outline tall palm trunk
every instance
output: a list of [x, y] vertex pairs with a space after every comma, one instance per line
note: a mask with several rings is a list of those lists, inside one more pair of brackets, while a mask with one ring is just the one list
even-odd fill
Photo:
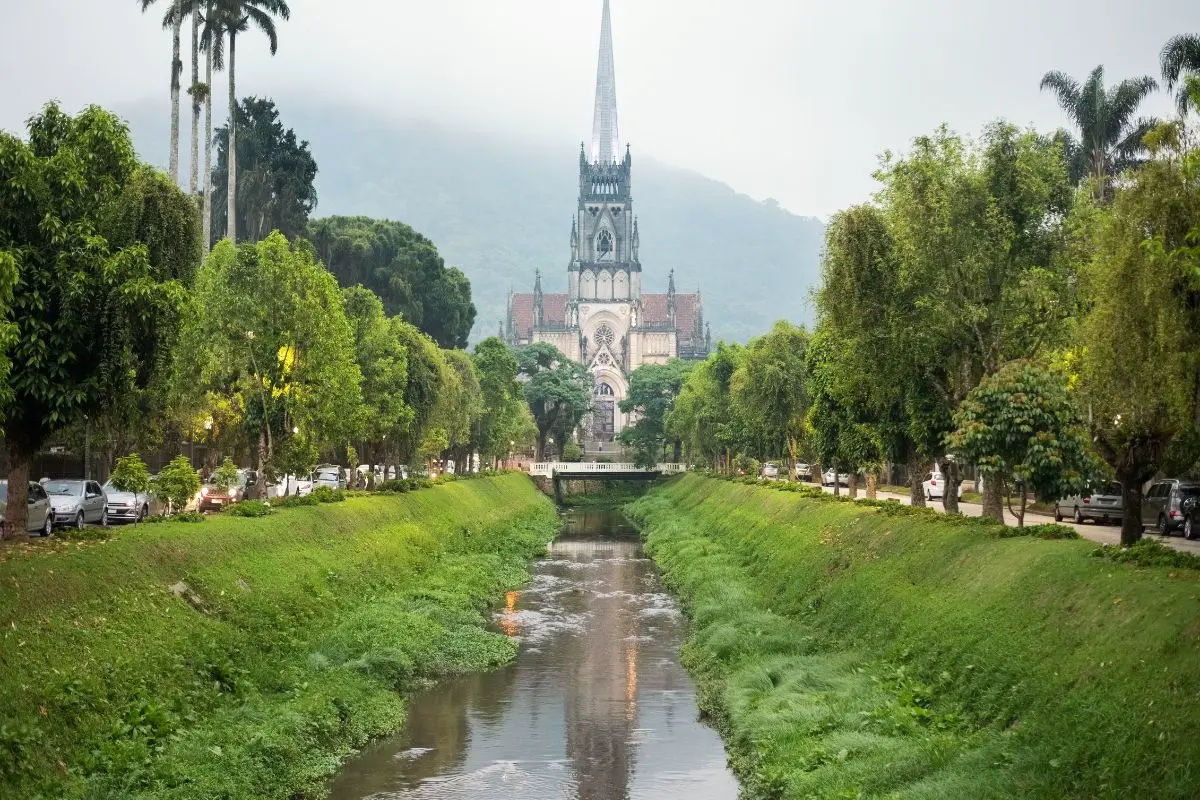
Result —
[[199, 188], [199, 137], [200, 129], [201, 97], [199, 89], [199, 56], [200, 34], [200, 18], [199, 5], [195, 4], [192, 10], [191, 63], [191, 85], [190, 92], [192, 103], [191, 141], [189, 193], [194, 197], [198, 195]]
[[174, 0], [175, 11], [172, 27], [173, 49], [171, 73], [171, 111], [169, 173], [173, 181], [178, 183], [179, 173], [180, 103], [180, 80], [183, 66], [181, 59], [182, 0]]
[[213, 73], [211, 43], [206, 52], [206, 84], [208, 89], [205, 101], [204, 173], [203, 188], [203, 227], [204, 247], [206, 252], [211, 246], [212, 224], [212, 112], [213, 96], [212, 83]]
[[236, 148], [236, 112], [237, 106], [235, 76], [236, 50], [236, 31], [231, 30], [229, 34], [229, 43], [227, 67], [229, 75], [229, 118], [227, 124], [227, 162], [228, 166], [227, 179], [227, 236], [236, 244], [236, 201], [237, 187]]

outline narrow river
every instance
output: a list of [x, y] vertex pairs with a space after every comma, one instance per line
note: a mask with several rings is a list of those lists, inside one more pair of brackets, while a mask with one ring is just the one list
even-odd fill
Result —
[[565, 529], [551, 546], [547, 557], [534, 564], [532, 583], [523, 591], [510, 593], [496, 620], [498, 627], [521, 641], [516, 662], [498, 671], [445, 682], [413, 701], [405, 732], [377, 743], [347, 764], [331, 786], [333, 800], [467, 799], [556, 800], [735, 800], [738, 784], [726, 768], [723, 747], [716, 733], [699, 722], [693, 687], [677, 659], [684, 624], [674, 600], [666, 593], [652, 563], [643, 556], [636, 532], [613, 509], [572, 510]]

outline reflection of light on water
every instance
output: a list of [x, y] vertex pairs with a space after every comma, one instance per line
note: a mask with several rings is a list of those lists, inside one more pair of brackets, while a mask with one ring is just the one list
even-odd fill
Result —
[[520, 593], [516, 591], [511, 591], [506, 593], [505, 604], [505, 610], [500, 616], [499, 621], [499, 625], [503, 631], [507, 636], [514, 637], [518, 634], [519, 630], [516, 611], [516, 605]]
[[637, 660], [639, 644], [635, 641], [631, 641], [626, 648], [626, 698], [627, 702], [626, 713], [626, 718], [632, 722], [636, 717], [637, 709], [637, 685], [638, 681]]

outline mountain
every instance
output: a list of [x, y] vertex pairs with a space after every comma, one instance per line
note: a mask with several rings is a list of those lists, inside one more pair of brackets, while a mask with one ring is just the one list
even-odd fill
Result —
[[[398, 122], [355, 109], [318, 107], [310, 101], [280, 98], [281, 122], [309, 141], [319, 167], [317, 216], [336, 214], [382, 217], [404, 221], [433, 240], [448, 263], [458, 266], [469, 276], [478, 313], [473, 340], [493, 334], [504, 317], [508, 290], [531, 291], [535, 269], [542, 269], [545, 291], [565, 291], [571, 223], [577, 200], [578, 149], [569, 141], [554, 149], [424, 122]], [[643, 285], [647, 291], [665, 291], [669, 269], [675, 268], [678, 291], [701, 290], [714, 338], [743, 341], [766, 330], [777, 319], [812, 322], [810, 289], [817, 284], [824, 225], [818, 219], [796, 216], [771, 201], [759, 202], [703, 175], [640, 157], [634, 148], [634, 206], [640, 222]], [[165, 162], [166, 135], [161, 108], [147, 105], [117, 111], [129, 120], [140, 154], [154, 163]]]

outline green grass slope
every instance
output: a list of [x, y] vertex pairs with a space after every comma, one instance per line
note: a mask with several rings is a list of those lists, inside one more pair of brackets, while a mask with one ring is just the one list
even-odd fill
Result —
[[439, 675], [494, 667], [513, 657], [515, 644], [483, 628], [487, 603], [527, 578], [526, 563], [552, 537], [559, 524], [552, 506], [523, 475], [458, 482], [400, 496], [354, 498], [342, 503], [280, 510], [264, 518], [212, 517], [202, 524], [168, 523], [121, 529], [110, 541], [47, 545], [7, 556], [0, 570], [0, 796], [24, 798], [298, 798], [323, 795], [324, 781], [346, 754], [404, 721], [404, 695]]
[[1001, 537], [987, 526], [887, 515], [860, 505], [819, 501], [769, 489], [689, 476], [656, 490], [629, 507], [647, 535], [647, 546], [695, 622], [683, 655], [700, 688], [702, 707], [723, 731], [732, 761], [749, 798], [1195, 798], [1200, 779], [1200, 571], [1165, 567], [1139, 568], [1091, 556], [1094, 544]]

